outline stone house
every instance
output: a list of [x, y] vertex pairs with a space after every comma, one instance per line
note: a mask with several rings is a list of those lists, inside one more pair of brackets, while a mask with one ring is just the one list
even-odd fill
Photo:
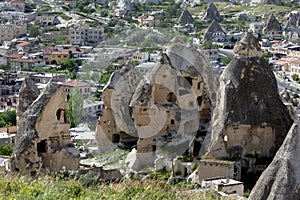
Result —
[[39, 15], [41, 16], [37, 16], [35, 20], [35, 24], [39, 25], [40, 26], [53, 26], [59, 24], [60, 24], [60, 22], [57, 16], [55, 15]]
[[47, 84], [51, 79], [54, 82], [65, 82], [67, 78], [66, 74], [61, 74], [45, 73], [39, 73], [31, 75], [31, 79], [36, 83], [40, 83]]
[[62, 85], [67, 93], [67, 95], [69, 95], [74, 94], [78, 87], [80, 93], [84, 98], [88, 98], [91, 94], [91, 88], [90, 84], [87, 83], [79, 80], [72, 80], [62, 83]]
[[77, 58], [81, 57], [84, 53], [81, 49], [77, 48], [67, 48], [69, 47], [59, 48], [55, 47], [53, 48], [49, 48], [44, 51], [44, 58], [46, 62], [46, 64], [50, 64], [55, 65], [59, 64], [66, 59]]
[[7, 64], [11, 67], [15, 69], [22, 70], [23, 68], [27, 68], [31, 69], [37, 67], [45, 66], [46, 63], [45, 63], [44, 59], [34, 56], [29, 56], [29, 54], [27, 53], [21, 52], [17, 52], [7, 56]]
[[261, 34], [264, 27], [264, 22], [252, 22], [251, 24], [250, 22], [249, 29], [255, 34]]
[[191, 24], [193, 24], [194, 20], [193, 16], [191, 14], [188, 10], [184, 10], [181, 14], [178, 20], [178, 23], [177, 24], [181, 26], [185, 26]]
[[21, 25], [13, 24], [1, 24], [0, 27], [0, 40], [1, 42], [6, 41], [11, 41], [13, 39], [26, 34], [27, 32], [27, 25], [25, 24], [19, 24]]
[[92, 45], [96, 45], [100, 42], [104, 40], [104, 32], [103, 28], [97, 27], [91, 27], [80, 25], [77, 24], [69, 28], [69, 39], [71, 44], [84, 45], [90, 44]]

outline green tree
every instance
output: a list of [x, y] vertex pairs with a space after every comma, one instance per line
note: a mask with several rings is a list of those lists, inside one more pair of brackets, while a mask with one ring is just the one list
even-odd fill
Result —
[[28, 33], [30, 37], [36, 37], [40, 35], [40, 32], [38, 27], [31, 24], [29, 24], [27, 30]]
[[112, 74], [108, 72], [104, 72], [101, 77], [99, 81], [99, 84], [106, 84], [108, 82], [111, 75]]
[[4, 127], [17, 125], [16, 124], [16, 110], [7, 110], [5, 111], [0, 113], [0, 127]]
[[78, 66], [75, 59], [67, 59], [63, 61], [62, 60], [60, 68], [63, 70], [68, 70], [70, 72], [76, 71], [78, 70]]
[[70, 97], [68, 101], [69, 105], [69, 109], [67, 112], [67, 116], [69, 121], [71, 125], [71, 127], [75, 127], [81, 122], [82, 118], [83, 100], [83, 98], [80, 92], [80, 89], [78, 88], [77, 87], [74, 93], [70, 95]]

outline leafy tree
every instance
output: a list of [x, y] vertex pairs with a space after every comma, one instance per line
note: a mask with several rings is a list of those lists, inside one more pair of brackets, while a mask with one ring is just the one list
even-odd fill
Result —
[[68, 70], [69, 72], [78, 71], [78, 66], [75, 60], [76, 59], [67, 59], [61, 62], [61, 67], [59, 67], [63, 70]]
[[68, 101], [69, 105], [69, 109], [67, 112], [67, 116], [69, 121], [71, 125], [71, 127], [75, 127], [81, 122], [82, 118], [83, 100], [83, 98], [81, 94], [80, 93], [80, 89], [78, 88], [77, 87], [74, 93], [70, 95], [70, 97]]
[[7, 110], [5, 111], [0, 113], [0, 127], [4, 127], [17, 125], [16, 124], [16, 110]]
[[40, 35], [40, 32], [38, 27], [33, 25], [29, 24], [27, 30], [28, 33], [30, 37], [36, 37]]
[[99, 84], [106, 84], [108, 82], [111, 75], [112, 74], [108, 72], [104, 72], [101, 77], [99, 81]]

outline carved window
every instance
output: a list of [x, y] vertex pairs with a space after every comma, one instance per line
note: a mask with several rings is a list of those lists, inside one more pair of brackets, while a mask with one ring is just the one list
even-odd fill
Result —
[[171, 119], [171, 125], [174, 125], [175, 124], [175, 120], [173, 119]]
[[167, 96], [167, 102], [173, 103], [176, 102], [176, 97], [174, 93], [172, 92], [170, 92]]
[[200, 107], [202, 104], [202, 96], [198, 96], [197, 98], [197, 102]]

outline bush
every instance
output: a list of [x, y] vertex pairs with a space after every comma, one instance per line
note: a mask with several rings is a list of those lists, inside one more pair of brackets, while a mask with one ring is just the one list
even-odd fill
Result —
[[298, 74], [294, 74], [293, 73], [292, 78], [294, 81], [299, 81], [299, 77]]
[[7, 156], [11, 156], [13, 152], [14, 146], [13, 148], [13, 144], [9, 144], [7, 145], [0, 145], [0, 155]]

